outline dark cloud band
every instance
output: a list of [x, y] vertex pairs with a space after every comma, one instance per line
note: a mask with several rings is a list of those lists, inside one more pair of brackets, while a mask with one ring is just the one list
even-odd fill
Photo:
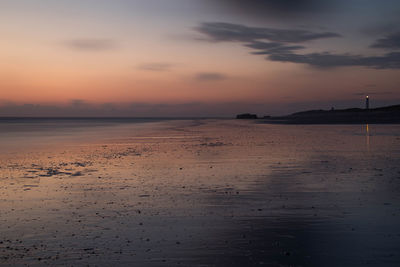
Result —
[[378, 39], [371, 47], [375, 48], [392, 49], [400, 49], [400, 32], [398, 32], [387, 36], [384, 38]]
[[314, 67], [322, 68], [343, 67], [349, 67], [354, 66], [375, 68], [376, 69], [400, 69], [400, 53], [395, 52], [386, 54], [381, 56], [366, 56], [343, 54], [319, 53], [313, 53], [301, 55], [289, 52], [287, 53], [273, 53], [268, 56], [268, 59], [272, 61], [285, 62], [306, 64], [310, 65]]
[[[239, 42], [254, 50], [251, 54], [262, 55], [267, 55], [266, 58], [272, 61], [305, 64], [319, 68], [346, 67], [357, 66], [381, 69], [400, 69], [400, 52], [392, 52], [379, 56], [368, 56], [344, 54], [320, 53], [308, 53], [306, 54], [294, 53], [305, 48], [304, 43], [315, 40], [337, 37], [342, 35], [331, 32], [325, 32], [317, 33], [305, 30], [289, 29], [280, 29], [251, 27], [235, 24], [217, 22], [215, 23], [204, 23], [197, 28], [197, 31], [207, 36], [208, 40], [214, 42]], [[371, 47], [377, 48], [396, 49], [400, 48], [400, 34], [395, 34], [379, 40]]]
[[340, 35], [336, 33], [330, 32], [315, 33], [307, 30], [289, 29], [280, 29], [256, 27], [249, 27], [243, 25], [219, 22], [213, 23], [204, 23], [197, 27], [196, 30], [206, 35], [210, 41], [225, 41], [248, 42], [253, 42], [257, 40], [268, 40], [274, 42], [299, 43], [318, 39], [327, 38], [340, 37]]

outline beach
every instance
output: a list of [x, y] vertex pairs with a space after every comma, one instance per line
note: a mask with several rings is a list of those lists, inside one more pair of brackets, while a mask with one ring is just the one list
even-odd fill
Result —
[[400, 266], [400, 125], [282, 125], [223, 119], [151, 120], [33, 120], [11, 119], [0, 123], [0, 265], [133, 266]]

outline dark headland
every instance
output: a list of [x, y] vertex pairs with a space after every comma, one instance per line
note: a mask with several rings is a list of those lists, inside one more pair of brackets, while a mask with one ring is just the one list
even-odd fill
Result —
[[381, 107], [372, 109], [350, 108], [349, 109], [315, 110], [304, 111], [285, 116], [267, 116], [259, 118], [254, 114], [241, 114], [236, 117], [238, 119], [257, 119], [263, 123], [295, 124], [368, 124], [377, 124], [400, 123], [400, 105], [394, 105], [392, 106]]

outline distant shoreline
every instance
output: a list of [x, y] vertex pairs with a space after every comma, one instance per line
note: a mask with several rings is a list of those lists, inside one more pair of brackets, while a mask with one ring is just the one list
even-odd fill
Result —
[[258, 118], [255, 114], [241, 114], [236, 117], [238, 119], [255, 119], [260, 123], [283, 124], [395, 124], [400, 123], [400, 105], [389, 106], [370, 109], [351, 108], [347, 109], [331, 110], [312, 110], [294, 113], [286, 116], [266, 116], [262, 118]]

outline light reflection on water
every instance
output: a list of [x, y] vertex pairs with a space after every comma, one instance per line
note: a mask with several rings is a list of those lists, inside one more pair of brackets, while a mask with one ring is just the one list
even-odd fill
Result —
[[[301, 125], [267, 125], [225, 120], [179, 121], [129, 124], [125, 123], [104, 127], [87, 127], [63, 137], [63, 132], [49, 143], [41, 142], [39, 146], [28, 147], [14, 143], [11, 151], [0, 151], [0, 264], [27, 264], [108, 265], [112, 264], [158, 266], [251, 266], [256, 265], [279, 266], [397, 266], [400, 261], [399, 249], [400, 245], [399, 193], [400, 187], [400, 125], [374, 125], [373, 145], [369, 142], [371, 124], [361, 128], [357, 125]], [[30, 131], [23, 131], [26, 139]], [[40, 140], [35, 136], [31, 141]]]

